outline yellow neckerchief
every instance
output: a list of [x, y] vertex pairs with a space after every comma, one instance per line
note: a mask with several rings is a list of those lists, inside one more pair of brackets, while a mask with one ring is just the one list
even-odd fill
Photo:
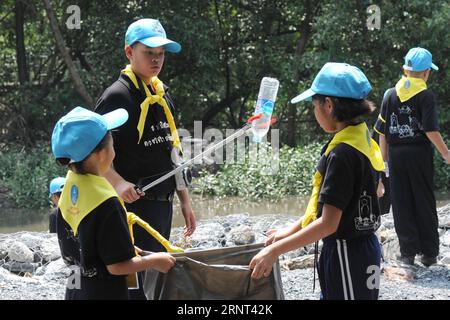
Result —
[[66, 181], [58, 205], [64, 219], [72, 229], [76, 236], [80, 222], [92, 211], [106, 200], [113, 197], [118, 197], [117, 193], [108, 181], [103, 177], [90, 174], [77, 174], [70, 170], [69, 170], [66, 177]]
[[64, 219], [72, 229], [75, 235], [77, 235], [79, 225], [83, 219], [97, 207], [109, 198], [116, 197], [119, 201], [126, 212], [128, 225], [132, 242], [134, 245], [133, 226], [136, 223], [146, 230], [162, 244], [166, 248], [168, 252], [182, 252], [182, 249], [172, 245], [154, 229], [144, 221], [131, 212], [127, 212], [124, 202], [117, 194], [115, 190], [107, 180], [103, 177], [90, 174], [77, 174], [69, 170], [66, 177], [66, 181], [58, 205]]
[[427, 84], [423, 79], [411, 77], [407, 77], [403, 76], [397, 83], [395, 87], [396, 92], [401, 102], [407, 101], [422, 91], [427, 89]]
[[177, 148], [181, 151], [181, 146], [179, 137], [173, 116], [168, 105], [166, 100], [164, 98], [165, 93], [164, 89], [164, 85], [162, 81], [157, 78], [156, 76], [152, 78], [152, 85], [156, 92], [156, 95], [152, 95], [149, 89], [145, 83], [140, 79], [136, 76], [131, 67], [131, 65], [127, 65], [126, 68], [121, 71], [124, 74], [130, 79], [138, 90], [139, 90], [138, 78], [142, 83], [142, 85], [145, 91], [146, 97], [140, 105], [141, 111], [137, 127], [139, 134], [138, 145], [142, 137], [144, 129], [149, 106], [156, 103], [162, 106], [167, 120], [169, 125], [173, 141], [173, 146]]
[[[365, 122], [357, 125], [348, 126], [336, 134], [330, 142], [324, 154], [327, 156], [333, 148], [342, 143], [348, 144], [366, 156], [369, 160], [373, 168], [378, 171], [383, 171], [385, 168], [383, 160], [379, 146], [372, 138]], [[304, 216], [302, 222], [302, 229], [310, 223], [316, 219], [317, 211], [318, 198], [323, 178], [319, 171], [315, 171], [313, 179], [313, 190]]]

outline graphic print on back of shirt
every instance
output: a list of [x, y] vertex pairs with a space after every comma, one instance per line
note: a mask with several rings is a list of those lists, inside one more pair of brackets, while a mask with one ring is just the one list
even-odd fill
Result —
[[369, 194], [368, 196], [365, 190], [361, 196], [360, 196], [358, 204], [359, 215], [355, 219], [355, 229], [359, 231], [376, 230], [379, 226], [380, 222], [378, 217], [373, 213], [372, 198]]
[[411, 138], [415, 137], [418, 132], [421, 128], [419, 121], [415, 117], [411, 115], [413, 112], [411, 107], [407, 105], [402, 105], [399, 109], [399, 114], [392, 113], [390, 117], [390, 124], [389, 131], [391, 135], [398, 135], [398, 138], [402, 139], [405, 138]]

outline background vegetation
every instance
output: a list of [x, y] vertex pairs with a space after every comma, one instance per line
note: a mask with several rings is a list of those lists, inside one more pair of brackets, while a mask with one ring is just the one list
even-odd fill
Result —
[[[280, 176], [249, 178], [248, 183], [256, 188], [235, 189], [241, 177], [251, 171], [250, 177], [257, 177], [257, 168], [224, 166], [216, 177], [205, 176], [201, 183], [203, 192], [234, 194], [249, 196], [301, 193], [307, 189], [317, 144], [327, 138], [316, 124], [308, 104], [291, 105], [288, 100], [310, 85], [314, 76], [326, 61], [340, 61], [357, 65], [366, 73], [374, 88], [369, 98], [379, 105], [384, 91], [395, 84], [402, 72], [403, 57], [411, 46], [428, 47], [441, 71], [432, 74], [429, 84], [436, 95], [440, 110], [440, 122], [443, 133], [450, 137], [450, 110], [447, 106], [450, 100], [450, 77], [448, 71], [450, 63], [450, 36], [448, 29], [450, 18], [450, 5], [448, 1], [428, 0], [391, 1], [269, 0], [150, 0], [117, 1], [59, 0], [5, 0], [0, 2], [0, 149], [0, 187], [6, 187], [20, 205], [44, 205], [48, 181], [62, 170], [53, 164], [49, 150], [49, 138], [55, 122], [62, 115], [77, 105], [92, 108], [102, 91], [114, 81], [126, 62], [123, 50], [124, 33], [131, 22], [142, 17], [157, 18], [162, 22], [170, 38], [180, 42], [184, 48], [179, 55], [168, 54], [161, 79], [170, 86], [177, 108], [178, 126], [191, 130], [195, 120], [203, 120], [203, 127], [237, 128], [252, 114], [260, 80], [264, 76], [274, 76], [281, 82], [275, 114], [278, 118], [282, 144], [281, 161], [286, 168]], [[381, 29], [369, 30], [366, 23], [369, 16], [367, 9], [373, 3], [381, 8]], [[71, 14], [65, 11], [74, 3], [81, 8], [81, 29], [68, 29], [65, 23]], [[437, 188], [448, 188], [450, 180], [449, 170], [437, 158]], [[58, 33], [65, 44], [66, 51], [61, 50]], [[223, 179], [230, 183], [235, 179], [235, 186], [223, 186]], [[367, 122], [372, 125], [376, 117], [375, 113]], [[53, 29], [49, 19], [55, 17]]]

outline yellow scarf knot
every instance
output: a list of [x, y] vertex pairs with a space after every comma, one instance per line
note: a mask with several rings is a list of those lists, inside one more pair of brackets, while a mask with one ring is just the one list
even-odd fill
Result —
[[126, 68], [121, 71], [124, 74], [130, 79], [139, 91], [139, 86], [138, 79], [140, 80], [145, 91], [146, 98], [144, 100], [140, 105], [141, 111], [137, 127], [139, 133], [138, 144], [140, 143], [143, 133], [146, 119], [148, 111], [150, 105], [158, 104], [163, 107], [164, 112], [169, 125], [172, 141], [173, 146], [177, 148], [181, 151], [181, 145], [174, 119], [166, 100], [164, 98], [165, 93], [164, 86], [163, 82], [155, 76], [151, 79], [152, 85], [155, 90], [156, 94], [155, 95], [151, 94], [150, 90], [144, 82], [136, 76], [131, 67], [131, 65], [127, 65]]

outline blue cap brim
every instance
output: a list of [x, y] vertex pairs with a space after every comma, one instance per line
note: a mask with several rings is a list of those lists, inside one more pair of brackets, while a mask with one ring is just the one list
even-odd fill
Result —
[[142, 39], [138, 41], [148, 47], [154, 48], [162, 46], [164, 46], [165, 50], [172, 53], [177, 53], [181, 51], [181, 46], [180, 44], [176, 42], [163, 37], [149, 37], [151, 38]]
[[297, 96], [292, 99], [291, 98], [291, 103], [294, 104], [304, 100], [310, 100], [312, 96], [314, 96], [316, 93], [311, 89], [309, 89]]
[[435, 70], [436, 71], [440, 70], [439, 69], [433, 62], [431, 65], [431, 69]]
[[103, 115], [103, 117], [107, 125], [107, 130], [111, 130], [116, 128], [124, 124], [128, 119], [128, 113], [125, 109], [121, 108], [120, 108], [113, 111]]

